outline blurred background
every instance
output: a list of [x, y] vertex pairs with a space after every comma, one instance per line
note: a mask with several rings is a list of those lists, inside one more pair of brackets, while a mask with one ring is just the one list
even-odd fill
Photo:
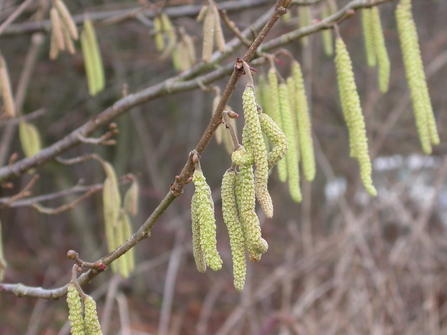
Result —
[[[422, 154], [405, 76], [394, 14], [397, 0], [379, 6], [391, 65], [390, 89], [385, 95], [378, 91], [376, 68], [367, 67], [359, 12], [341, 24], [340, 29], [351, 56], [366, 123], [373, 168], [373, 180], [378, 192], [377, 199], [368, 196], [360, 181], [357, 161], [349, 157], [348, 135], [340, 105], [333, 57], [324, 56], [321, 33], [310, 35], [307, 47], [296, 41], [286, 47], [302, 65], [311, 110], [318, 175], [311, 184], [302, 179], [303, 202], [299, 205], [291, 200], [286, 184], [280, 183], [275, 168], [268, 184], [275, 208], [275, 217], [267, 220], [259, 210], [264, 238], [269, 242], [269, 250], [258, 263], [249, 263], [245, 290], [239, 294], [233, 287], [231, 255], [227, 231], [222, 219], [220, 196], [221, 177], [232, 162], [224, 147], [213, 139], [201, 158], [202, 169], [213, 192], [218, 230], [218, 248], [224, 261], [223, 270], [201, 274], [196, 269], [192, 254], [190, 208], [193, 185], [188, 185], [155, 225], [149, 238], [136, 245], [137, 270], [126, 280], [108, 271], [98, 276], [84, 290], [97, 301], [100, 320], [106, 334], [140, 335], [273, 334], [447, 334], [447, 241], [446, 237], [447, 213], [447, 112], [447, 0], [413, 0], [413, 8], [427, 79], [441, 140], [431, 156]], [[127, 19], [96, 26], [106, 74], [106, 89], [95, 97], [89, 97], [81, 51], [72, 56], [63, 53], [54, 61], [49, 60], [49, 34], [37, 49], [37, 57], [23, 106], [24, 115], [40, 110], [30, 121], [39, 129], [44, 145], [50, 145], [82, 125], [121, 98], [124, 83], [131, 94], [176, 75], [170, 59], [161, 59], [155, 48], [153, 31], [144, 20]], [[112, 163], [119, 175], [134, 174], [140, 183], [140, 211], [132, 220], [135, 232], [163, 198], [208, 124], [212, 111], [213, 91], [193, 90], [156, 99], [131, 110], [115, 120], [120, 131], [116, 146], [80, 145], [61, 155], [66, 159], [93, 152]], [[56, 215], [44, 215], [29, 206], [2, 208], [0, 212], [5, 257], [8, 264], [4, 282], [53, 288], [65, 285], [70, 279], [73, 262], [66, 258], [66, 251], [74, 248], [85, 261], [95, 261], [107, 253], [104, 234], [102, 200], [100, 191], [77, 205], [75, 209]], [[0, 334], [68, 334], [66, 299], [48, 301], [0, 294]], [[34, 170], [40, 177], [31, 190], [33, 196], [50, 194], [71, 188], [78, 184], [91, 185], [102, 183], [105, 177], [102, 167], [94, 160], [70, 166], [51, 162]], [[141, 1], [84, 0], [67, 2], [72, 14], [118, 12], [143, 6], [197, 6], [203, 3], [193, 0], [152, 3]], [[31, 43], [32, 34], [25, 32], [0, 35], [0, 48], [8, 64], [13, 88], [17, 87]], [[2, 166], [15, 151], [23, 157], [16, 127], [3, 120], [0, 124], [3, 151]], [[227, 13], [242, 31], [272, 6], [268, 4]], [[202, 27], [194, 15], [172, 19], [176, 27], [184, 27], [193, 38], [200, 55]], [[267, 40], [298, 28], [297, 6], [292, 6], [290, 20], [279, 20]], [[33, 176], [26, 174], [13, 181], [13, 189], [0, 188], [1, 198], [15, 195], [28, 184]], [[7, 19], [21, 2], [0, 0], [0, 23]], [[34, 1], [14, 23], [19, 26], [33, 20], [40, 1]], [[232, 109], [242, 114], [241, 96], [245, 81], [241, 79], [230, 101]], [[56, 207], [73, 200], [80, 193], [40, 203], [45, 206]], [[309, 6], [312, 19], [319, 19], [323, 2]], [[222, 63], [232, 63], [246, 51], [244, 46]], [[283, 76], [289, 76], [288, 60], [276, 66]], [[224, 90], [228, 77], [213, 83]], [[232, 38], [230, 30], [223, 27], [227, 41]], [[259, 72], [267, 72], [268, 65], [256, 67]], [[349, 0], [336, 0], [339, 9]]]

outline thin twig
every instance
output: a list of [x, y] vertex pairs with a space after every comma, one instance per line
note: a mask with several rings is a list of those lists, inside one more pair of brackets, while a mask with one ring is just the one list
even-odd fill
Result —
[[0, 25], [0, 35], [2, 35], [6, 28], [23, 12], [34, 0], [26, 0]]

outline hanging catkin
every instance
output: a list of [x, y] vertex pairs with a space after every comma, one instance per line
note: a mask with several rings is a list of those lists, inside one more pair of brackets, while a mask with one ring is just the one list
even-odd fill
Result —
[[[268, 75], [270, 91], [271, 107], [271, 116], [274, 121], [279, 127], [282, 131], [284, 129], [281, 114], [279, 96], [278, 79], [276, 73], [276, 71], [272, 66], [269, 70]], [[278, 172], [279, 178], [281, 182], [285, 182], [287, 179], [287, 164], [285, 159], [283, 159], [278, 161]]]
[[260, 124], [255, 95], [253, 87], [247, 85], [244, 91], [242, 98], [245, 122], [249, 136], [252, 153], [254, 159], [255, 171], [255, 188], [256, 196], [266, 216], [270, 219], [273, 215], [273, 204], [267, 188], [268, 176], [268, 171], [267, 152]]
[[98, 318], [97, 311], [96, 303], [94, 299], [89, 295], [85, 294], [83, 298], [84, 308], [84, 315], [85, 313], [84, 323], [86, 335], [103, 335], [101, 328]]
[[284, 83], [279, 84], [279, 90], [281, 114], [284, 127], [284, 132], [288, 142], [289, 147], [286, 155], [287, 169], [287, 173], [289, 189], [292, 199], [298, 203], [302, 201], [302, 196], [300, 188], [299, 163], [299, 149], [297, 145], [298, 134], [295, 134], [296, 131], [294, 125], [293, 116], [290, 107], [289, 97], [287, 85]]
[[[323, 46], [324, 52], [326, 56], [332, 56], [333, 54], [333, 44], [332, 29], [323, 29], [322, 32]], [[327, 3], [323, 5], [322, 10], [322, 19], [324, 19], [332, 14], [334, 14], [330, 12], [330, 7]]]
[[361, 10], [362, 16], [362, 24], [364, 40], [368, 66], [372, 67], [376, 66], [376, 55], [374, 45], [373, 27], [372, 22], [372, 16], [370, 8], [364, 8]]
[[70, 324], [71, 330], [71, 334], [76, 335], [85, 335], [84, 327], [83, 312], [80, 295], [74, 283], [70, 283], [68, 286], [67, 298], [67, 302], [69, 310], [69, 317], [68, 317]]
[[204, 273], [206, 270], [206, 264], [203, 251], [202, 250], [200, 239], [200, 223], [199, 216], [200, 218], [198, 198], [196, 194], [192, 195], [191, 206], [192, 231], [193, 255], [195, 260], [196, 266], [199, 272]]
[[316, 173], [314, 152], [311, 126], [311, 122], [309, 114], [309, 110], [301, 68], [297, 61], [293, 61], [292, 66], [292, 74], [295, 87], [296, 105], [296, 112], [298, 124], [298, 128], [300, 151], [302, 162], [303, 172], [307, 181], [313, 181]]
[[374, 45], [375, 51], [377, 58], [378, 68], [379, 66], [378, 72], [379, 88], [382, 93], [384, 93], [388, 91], [390, 71], [390, 62], [386, 46], [381, 23], [379, 10], [376, 6], [371, 9], [371, 22], [373, 34]]
[[241, 224], [238, 217], [235, 193], [236, 172], [233, 170], [227, 170], [223, 177], [221, 189], [222, 205], [223, 218], [228, 230], [233, 263], [233, 268], [234, 286], [238, 291], [242, 291], [245, 283], [246, 271], [245, 248], [245, 244], [244, 235]]
[[239, 216], [243, 231], [245, 241], [250, 259], [256, 262], [260, 260], [263, 253], [267, 251], [265, 240], [262, 239], [261, 232], [260, 223], [255, 211], [255, 194], [253, 169], [251, 165], [240, 166], [240, 171], [236, 178], [235, 192], [239, 211]]
[[196, 208], [192, 208], [192, 213], [197, 213], [200, 229], [200, 245], [204, 255], [206, 265], [215, 271], [219, 270], [222, 266], [222, 260], [216, 248], [217, 243], [216, 236], [216, 226], [214, 214], [214, 204], [212, 200], [210, 187], [208, 185], [202, 171], [195, 169], [193, 176], [193, 182], [195, 186], [195, 199], [191, 206], [197, 206]]
[[397, 24], [408, 84], [410, 90], [417, 127], [422, 148], [426, 154], [430, 154], [432, 150], [431, 144], [439, 144], [439, 137], [426, 82], [420, 50], [419, 46], [417, 33], [411, 10], [411, 1], [404, 0], [397, 6], [396, 13]]
[[359, 163], [360, 167], [360, 173], [362, 181], [367, 191], [373, 196], [377, 195], [376, 189], [373, 185], [371, 177], [372, 169], [371, 163], [368, 151], [368, 146], [364, 120], [361, 108], [360, 100], [354, 78], [354, 74], [352, 68], [352, 64], [346, 46], [341, 38], [337, 38], [336, 43], [336, 64], [337, 76], [343, 110], [350, 133], [351, 153], [353, 152]]
[[270, 140], [272, 142], [273, 146], [272, 150], [268, 154], [267, 161], [268, 159], [268, 166], [269, 170], [279, 162], [285, 155], [287, 151], [288, 146], [288, 142], [286, 136], [282, 130], [278, 126], [266, 113], [260, 113], [259, 117], [262, 130]]

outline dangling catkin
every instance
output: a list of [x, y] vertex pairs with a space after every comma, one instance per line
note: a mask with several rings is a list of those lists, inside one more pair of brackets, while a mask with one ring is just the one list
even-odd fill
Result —
[[286, 136], [282, 130], [278, 126], [266, 113], [260, 113], [259, 117], [262, 130], [272, 142], [273, 146], [272, 150], [268, 154], [268, 158], [267, 156], [269, 170], [279, 162], [285, 155], [287, 151], [288, 146], [288, 142]]
[[375, 51], [377, 57], [377, 61], [379, 69], [378, 70], [379, 88], [382, 93], [386, 93], [388, 91], [390, 71], [390, 62], [386, 46], [381, 23], [379, 10], [378, 7], [372, 7], [371, 10], [371, 23], [373, 34], [374, 45]]
[[270, 219], [273, 215], [273, 204], [267, 188], [268, 176], [268, 172], [267, 151], [263, 137], [257, 109], [257, 105], [253, 87], [247, 85], [244, 91], [242, 98], [244, 112], [245, 124], [249, 135], [249, 139], [255, 166], [255, 188], [256, 196], [266, 216]]
[[69, 314], [68, 318], [70, 322], [71, 334], [76, 335], [85, 335], [84, 329], [83, 310], [82, 308], [80, 295], [74, 283], [69, 283], [68, 287], [67, 296], [67, 302], [69, 310]]
[[372, 67], [376, 67], [376, 54], [374, 46], [374, 40], [372, 20], [372, 14], [370, 8], [364, 8], [361, 10], [362, 16], [362, 24], [364, 40], [368, 66]]
[[22, 120], [19, 124], [19, 135], [23, 151], [26, 157], [32, 157], [40, 151], [42, 146], [40, 136], [37, 128], [32, 124]]
[[302, 196], [300, 188], [299, 163], [299, 149], [297, 145], [298, 134], [295, 134], [294, 120], [290, 107], [289, 97], [287, 85], [284, 83], [279, 84], [279, 90], [281, 114], [284, 127], [284, 132], [288, 142], [289, 148], [286, 155], [289, 191], [293, 200], [298, 203], [302, 201]]
[[59, 0], [56, 0], [55, 3], [56, 8], [60, 14], [61, 20], [67, 28], [71, 36], [74, 40], [78, 40], [79, 37], [76, 25], [71, 15], [71, 14], [66, 6], [63, 1]]
[[253, 170], [251, 165], [240, 166], [239, 172], [236, 178], [235, 192], [239, 211], [239, 216], [243, 231], [246, 244], [250, 259], [253, 261], [259, 261], [263, 253], [268, 250], [263, 251], [264, 243], [262, 240], [260, 223], [255, 211], [255, 195]]
[[301, 158], [302, 158], [303, 173], [307, 181], [313, 181], [316, 173], [314, 152], [311, 126], [311, 122], [309, 114], [309, 110], [301, 68], [298, 62], [293, 61], [292, 66], [292, 73], [295, 85], [296, 107], [298, 126], [299, 141]]
[[361, 178], [366, 190], [373, 196], [377, 196], [377, 191], [373, 185], [371, 177], [372, 169], [371, 163], [368, 151], [368, 146], [364, 120], [361, 108], [360, 100], [354, 78], [354, 74], [352, 68], [352, 64], [346, 46], [341, 38], [337, 38], [336, 43], [336, 66], [338, 82], [343, 111], [350, 130], [350, 143], [360, 166], [360, 172]]
[[212, 52], [214, 43], [215, 17], [215, 12], [210, 7], [206, 12], [203, 27], [203, 39], [202, 56], [202, 60], [207, 63], [209, 63], [211, 59]]
[[221, 53], [225, 52], [226, 45], [225, 47], [225, 41], [221, 24], [220, 16], [218, 10], [217, 6], [213, 1], [212, 5], [214, 13], [215, 23], [214, 36], [218, 49]]
[[396, 18], [400, 41], [404, 62], [408, 84], [411, 94], [416, 123], [422, 148], [426, 154], [430, 154], [432, 150], [431, 144], [439, 144], [439, 137], [426, 82], [420, 50], [419, 46], [417, 33], [411, 10], [411, 1], [404, 0], [397, 6], [396, 13]]
[[[299, 6], [298, 9], [298, 13], [299, 19], [298, 24], [299, 22], [299, 28], [302, 28], [310, 25], [311, 19], [310, 10], [309, 6]], [[309, 40], [308, 36], [305, 36], [300, 39], [302, 46], [307, 46]]]
[[84, 312], [85, 316], [84, 321], [86, 335], [103, 335], [101, 328], [98, 318], [96, 304], [95, 300], [89, 295], [84, 295], [83, 299], [84, 307]]
[[[324, 52], [326, 56], [332, 56], [333, 54], [333, 46], [332, 29], [323, 29], [322, 32], [323, 46]], [[330, 8], [328, 4], [324, 4], [322, 8], [322, 19], [323, 19], [329, 16], [334, 13], [330, 13]]]
[[[280, 106], [279, 95], [278, 80], [275, 69], [273, 67], [269, 69], [268, 75], [270, 91], [271, 107], [271, 116], [274, 121], [279, 127], [282, 130], [284, 130], [283, 122], [282, 122]], [[279, 178], [281, 182], [285, 182], [287, 179], [287, 164], [285, 159], [283, 159], [278, 161], [278, 170]]]
[[217, 243], [216, 236], [216, 226], [214, 214], [214, 204], [212, 200], [210, 187], [209, 187], [201, 170], [195, 170], [193, 176], [193, 182], [195, 186], [195, 202], [197, 206], [197, 213], [199, 217], [200, 233], [200, 245], [205, 257], [205, 261], [208, 267], [215, 271], [219, 270], [222, 266], [222, 260], [216, 248]]
[[200, 239], [200, 219], [199, 206], [198, 199], [196, 194], [194, 194], [191, 201], [191, 209], [192, 231], [193, 255], [195, 260], [196, 266], [199, 272], [204, 273], [206, 270], [206, 264], [203, 251], [202, 251]]
[[233, 265], [234, 286], [238, 291], [242, 291], [245, 283], [246, 271], [245, 246], [244, 234], [238, 217], [235, 193], [236, 172], [233, 170], [227, 170], [223, 176], [221, 189], [222, 205], [223, 218], [228, 230], [232, 255]]

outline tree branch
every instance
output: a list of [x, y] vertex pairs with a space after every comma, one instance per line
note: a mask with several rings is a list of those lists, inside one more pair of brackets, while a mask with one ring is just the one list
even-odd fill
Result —
[[[86, 136], [100, 127], [105, 125], [115, 117], [123, 113], [134, 106], [160, 96], [192, 89], [199, 87], [199, 83], [206, 84], [223, 77], [233, 68], [232, 64], [192, 80], [183, 82], [169, 80], [129, 96], [120, 100], [111, 107], [60, 141], [45, 149], [37, 155], [14, 164], [11, 168], [5, 167], [0, 170], [0, 182], [19, 175], [28, 169], [51, 159], [60, 154], [63, 150], [67, 150], [77, 144], [77, 135], [82, 134]], [[179, 176], [175, 180], [166, 196], [134, 235], [113, 251], [98, 261], [106, 266], [125, 253], [142, 240], [150, 236], [150, 231], [155, 223], [176, 197], [180, 196], [193, 171], [193, 163], [189, 157]], [[199, 154], [203, 152], [221, 121], [223, 111], [242, 73], [242, 67], [236, 65], [214, 114], [195, 149]], [[21, 284], [0, 284], [0, 292], [10, 293], [20, 297], [27, 296], [48, 299], [58, 299], [66, 294], [67, 285], [56, 289], [46, 289], [25, 286]], [[349, 10], [372, 6], [368, 0], [355, 0], [335, 14], [316, 24], [293, 32], [289, 34], [288, 41], [325, 29], [340, 18]], [[267, 34], [276, 22], [286, 11], [282, 6], [282, 0], [278, 0], [274, 11], [261, 31], [241, 60], [248, 62], [262, 43]], [[86, 284], [104, 270], [90, 269], [78, 278], [79, 285]], [[265, 44], [264, 50], [269, 50], [283, 44], [282, 37]], [[395, 0], [377, 0], [374, 4], [375, 5]], [[197, 71], [197, 67], [190, 72]]]

